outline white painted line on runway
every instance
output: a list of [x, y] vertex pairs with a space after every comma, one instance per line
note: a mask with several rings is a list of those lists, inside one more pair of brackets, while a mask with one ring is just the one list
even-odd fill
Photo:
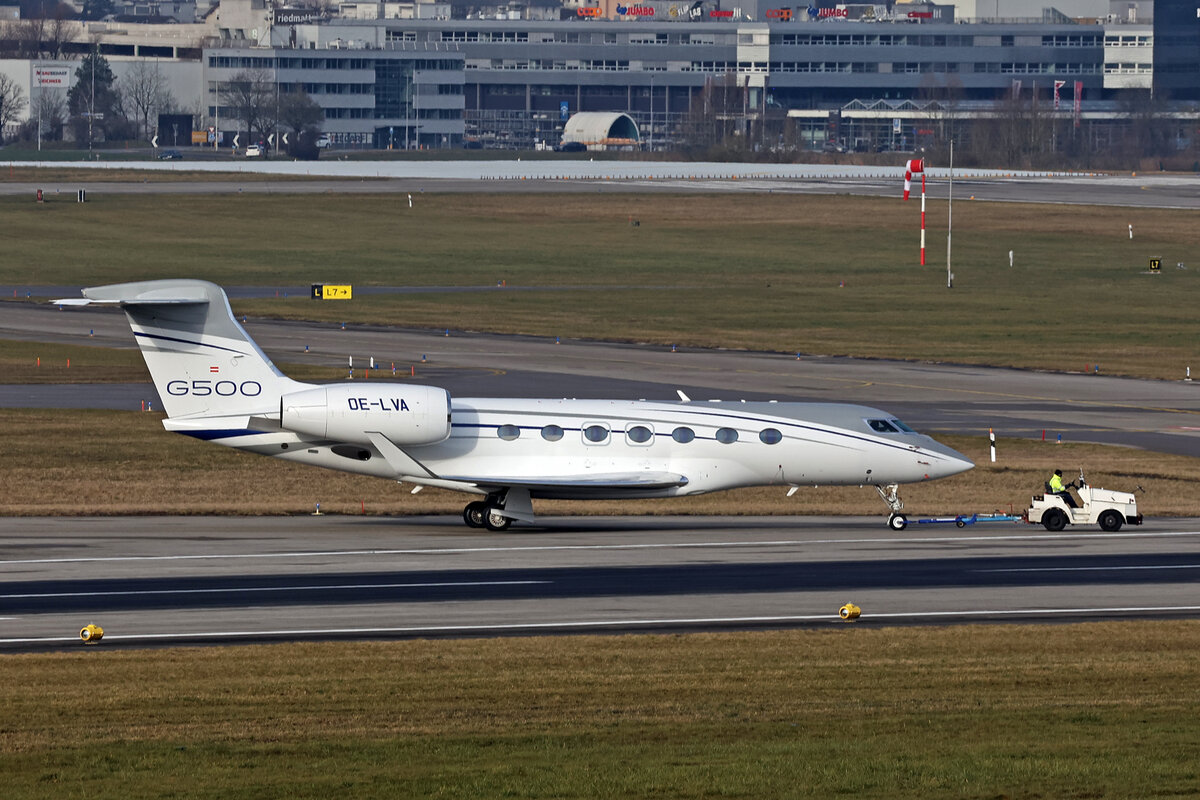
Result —
[[[247, 631], [226, 631], [105, 635], [105, 640], [146, 641], [280, 637], [384, 635], [409, 635], [455, 633], [468, 634], [550, 630], [578, 630], [611, 627], [624, 628], [662, 626], [680, 626], [789, 623], [823, 621], [841, 621], [837, 614], [737, 617], [624, 619], [498, 624], [355, 628], [297, 629]], [[875, 618], [904, 619], [1045, 616], [1063, 616], [1093, 614], [1115, 614], [1200, 612], [1200, 606], [1131, 606], [1127, 607], [1054, 608], [1006, 610], [971, 610], [877, 613], [861, 616], [861, 621]], [[77, 637], [0, 638], [0, 645], [78, 641]]]
[[984, 573], [1030, 573], [1053, 572], [1129, 571], [1146, 570], [1191, 569], [1200, 569], [1200, 564], [1182, 564], [1180, 565], [1134, 565], [1079, 567], [1054, 567], [993, 569], [973, 570], [973, 572]]
[[319, 585], [296, 585], [292, 586], [185, 589], [81, 592], [13, 594], [0, 595], [0, 600], [59, 598], [180, 595], [191, 594], [225, 594], [271, 592], [364, 589], [430, 588], [499, 586], [548, 584], [552, 581], [532, 580], [453, 582]]
[[161, 561], [262, 559], [279, 559], [392, 555], [445, 555], [487, 553], [513, 553], [567, 551], [607, 551], [673, 549], [792, 547], [811, 545], [862, 544], [928, 544], [973, 542], [1042, 541], [1099, 539], [1103, 540], [1198, 537], [1200, 531], [1131, 533], [1080, 533], [900, 538], [890, 537], [798, 540], [679, 542], [621, 544], [506, 546], [443, 548], [375, 549], [327, 551], [288, 551], [276, 553], [208, 554], [146, 556], [70, 557], [39, 559], [0, 560], [0, 565]]

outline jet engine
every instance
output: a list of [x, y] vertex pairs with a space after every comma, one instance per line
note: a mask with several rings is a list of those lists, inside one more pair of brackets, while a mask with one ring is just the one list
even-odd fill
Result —
[[304, 435], [366, 445], [371, 443], [366, 432], [380, 432], [397, 446], [429, 445], [443, 441], [450, 436], [450, 396], [443, 388], [371, 382], [360, 384], [337, 384], [318, 387], [283, 395], [280, 406], [280, 424], [282, 428]]

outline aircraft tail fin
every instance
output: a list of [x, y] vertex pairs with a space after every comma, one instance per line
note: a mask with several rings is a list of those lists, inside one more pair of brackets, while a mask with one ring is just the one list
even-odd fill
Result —
[[83, 289], [84, 298], [54, 301], [60, 305], [117, 304], [124, 310], [168, 416], [174, 419], [267, 415], [278, 412], [281, 395], [305, 387], [283, 375], [262, 352], [234, 317], [224, 290], [207, 281], [176, 279], [117, 284]]

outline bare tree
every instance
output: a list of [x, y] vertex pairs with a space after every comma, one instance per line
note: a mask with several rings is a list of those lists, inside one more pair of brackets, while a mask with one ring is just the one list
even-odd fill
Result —
[[80, 25], [66, 16], [72, 10], [63, 4], [61, 4], [55, 8], [53, 17], [46, 22], [44, 29], [43, 51], [47, 57], [58, 59], [62, 57], [65, 45], [75, 39], [80, 31]]
[[129, 105], [128, 110], [132, 115], [140, 137], [149, 139], [153, 128], [151, 124], [152, 117], [160, 111], [164, 98], [167, 94], [165, 81], [157, 63], [141, 60], [135, 63], [122, 79], [122, 97]]
[[[729, 145], [740, 121], [745, 120], [745, 88], [738, 85], [737, 75], [732, 72], [707, 79], [700, 96], [693, 101], [693, 107], [684, 123], [683, 147], [694, 157], [711, 154], [711, 149]], [[742, 142], [734, 142], [734, 150], [745, 146]]]
[[281, 95], [280, 101], [279, 122], [293, 131], [299, 133], [307, 128], [319, 126], [324, 120], [324, 112], [320, 105], [313, 101], [309, 95], [301, 89]]
[[11, 44], [11, 53], [15, 59], [34, 59], [42, 57], [42, 42], [46, 21], [39, 18], [14, 20], [8, 23], [5, 33], [5, 37]]
[[31, 105], [31, 119], [34, 135], [38, 135], [36, 127], [40, 125], [40, 138], [51, 140], [61, 139], [63, 126], [67, 120], [68, 112], [66, 101], [60, 90], [43, 88], [37, 94]]
[[21, 86], [8, 76], [0, 72], [0, 143], [3, 143], [3, 134], [6, 127], [15, 122], [27, 104], [27, 99]]
[[28, 120], [21, 125], [18, 136], [24, 141], [57, 141], [62, 139], [64, 125], [67, 118], [66, 102], [62, 93], [52, 89], [43, 89], [33, 94], [29, 105], [30, 111]]
[[253, 138], [256, 133], [263, 135], [273, 125], [276, 105], [275, 85], [270, 71], [261, 69], [240, 71], [220, 88], [222, 104], [233, 109], [235, 118], [244, 123], [247, 133]]

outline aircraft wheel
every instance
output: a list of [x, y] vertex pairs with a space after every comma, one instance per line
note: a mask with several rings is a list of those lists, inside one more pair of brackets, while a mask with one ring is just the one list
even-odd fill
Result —
[[512, 520], [498, 513], [497, 509], [493, 508], [487, 508], [484, 518], [484, 524], [489, 531], [496, 532], [505, 531], [510, 527]]
[[468, 503], [464, 510], [463, 515], [464, 522], [470, 527], [475, 528], [481, 528], [485, 527], [485, 515], [487, 512], [487, 506], [485, 502], [480, 501]]
[[1042, 523], [1048, 531], [1056, 532], [1061, 531], [1066, 527], [1067, 521], [1066, 515], [1061, 509], [1051, 508], [1044, 513], [1042, 519]]
[[1123, 523], [1122, 515], [1114, 510], [1110, 509], [1101, 513], [1098, 519], [1099, 527], [1103, 530], [1109, 532], [1114, 532], [1119, 531]]
[[895, 531], [899, 531], [904, 530], [907, 526], [907, 518], [902, 514], [894, 514], [888, 517], [888, 523], [889, 528]]

